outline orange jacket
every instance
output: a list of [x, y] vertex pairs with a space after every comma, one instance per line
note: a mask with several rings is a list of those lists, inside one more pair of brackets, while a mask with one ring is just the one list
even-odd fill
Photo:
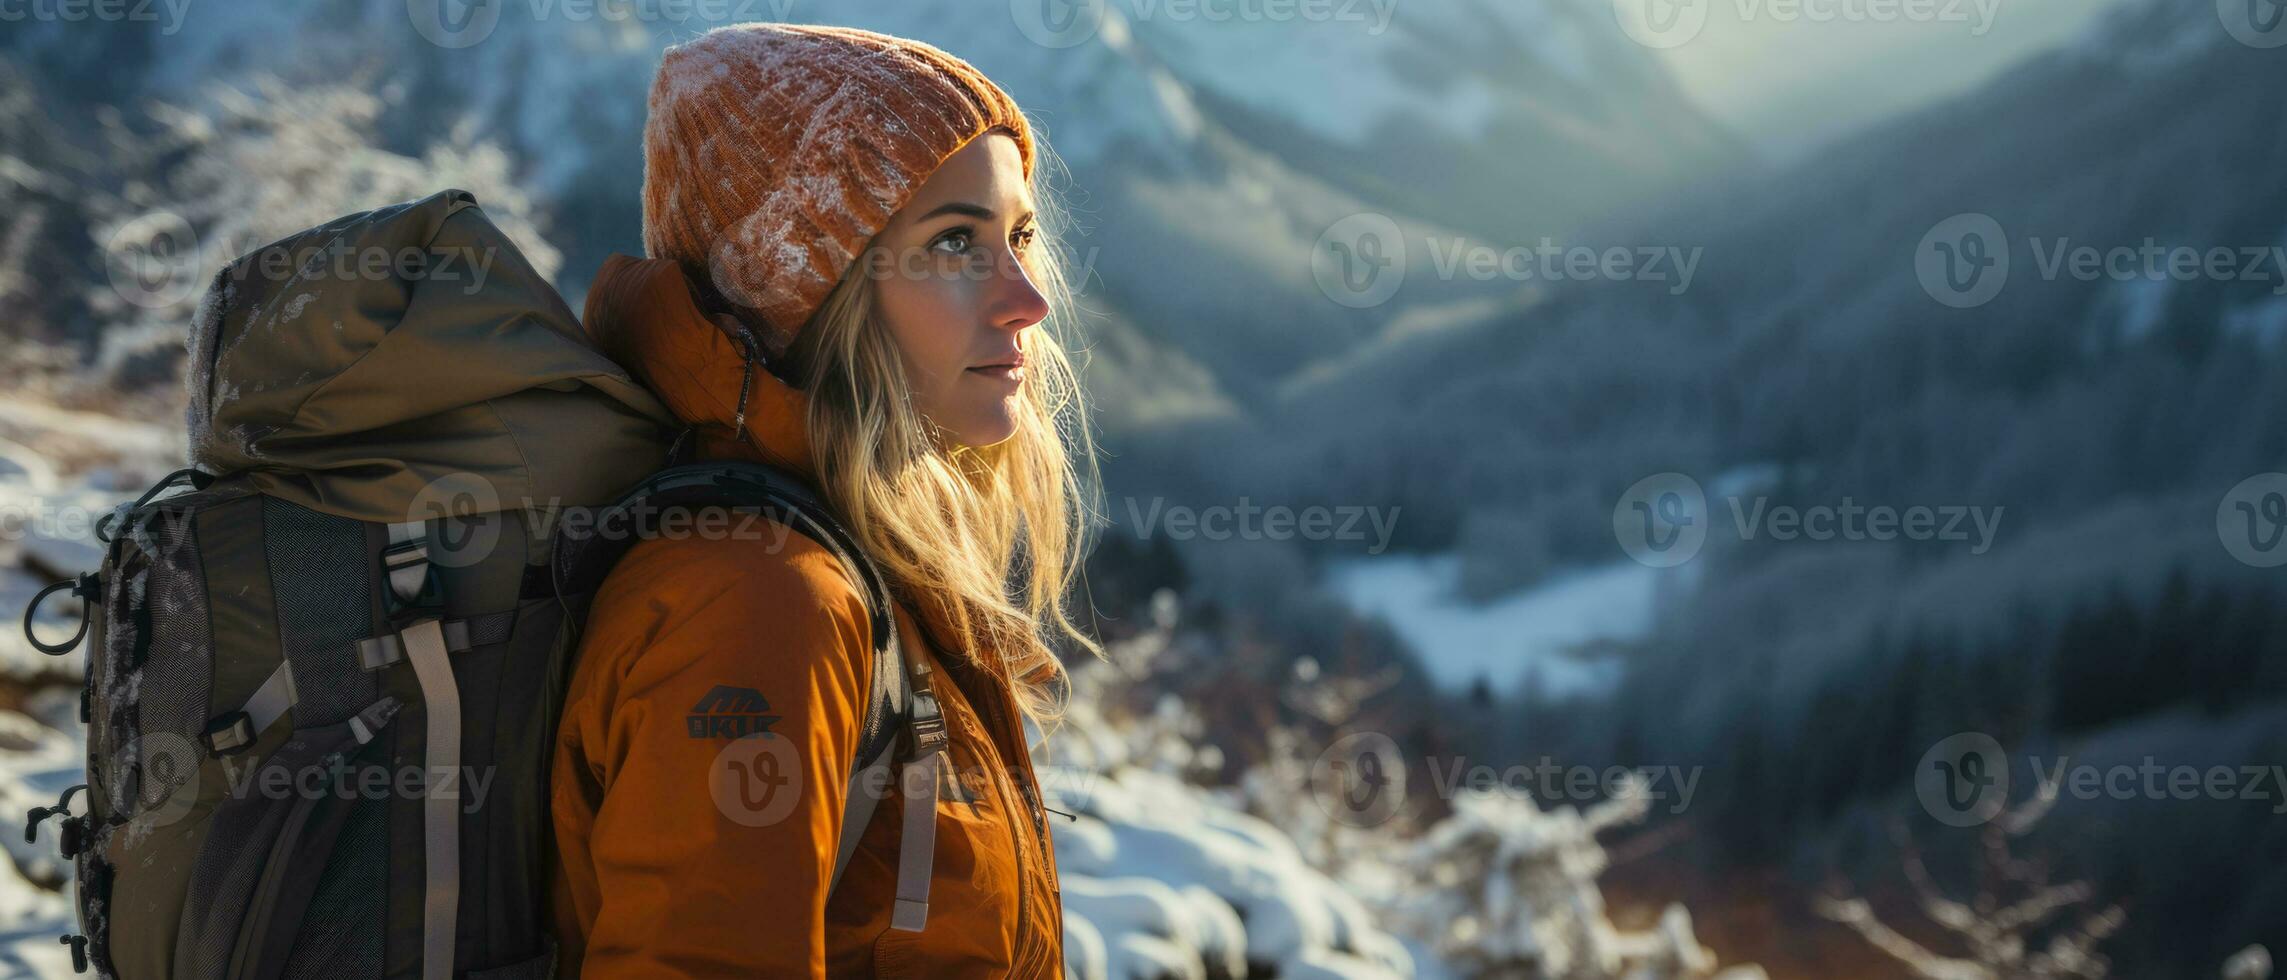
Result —
[[[779, 525], [763, 522], [745, 532], [666, 534], [637, 543], [603, 582], [587, 620], [554, 751], [551, 806], [560, 856], [550, 895], [567, 975], [592, 977], [1061, 977], [1062, 920], [1054, 861], [1017, 708], [1006, 678], [940, 653], [950, 632], [934, 602], [897, 603], [900, 640], [929, 659], [950, 738], [936, 815], [936, 850], [925, 931], [890, 930], [902, 809], [898, 787], [882, 798], [830, 904], [827, 893], [870, 672], [870, 625], [858, 587], [828, 551]], [[806, 474], [815, 472], [802, 423], [805, 395], [757, 369], [744, 441], [731, 434], [741, 363], [735, 347], [699, 310], [677, 265], [614, 255], [604, 265], [587, 298], [587, 328], [598, 346], [640, 376], [680, 418], [699, 426], [699, 457], [760, 459]], [[733, 741], [737, 730], [760, 725], [770, 737]], [[709, 720], [726, 705], [740, 715], [732, 726]]]

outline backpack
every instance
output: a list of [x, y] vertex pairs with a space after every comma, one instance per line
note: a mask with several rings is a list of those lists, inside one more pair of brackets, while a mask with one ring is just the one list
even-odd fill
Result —
[[[922, 765], [932, 789], [945, 733], [923, 668], [899, 651], [885, 582], [815, 494], [787, 472], [744, 462], [675, 463], [668, 438], [678, 423], [637, 381], [587, 344], [570, 309], [464, 190], [446, 190], [419, 200], [346, 216], [266, 245], [228, 264], [210, 284], [190, 336], [190, 462], [98, 524], [101, 570], [44, 588], [26, 609], [26, 636], [43, 599], [65, 590], [82, 602], [80, 630], [65, 643], [32, 642], [53, 656], [89, 643], [80, 715], [87, 728], [87, 782], [27, 814], [27, 840], [51, 817], [75, 874], [80, 934], [63, 936], [78, 970], [125, 978], [327, 978], [364, 976], [522, 980], [552, 976], [556, 951], [545, 894], [553, 861], [548, 779], [564, 690], [591, 594], [638, 536], [607, 532], [663, 508], [756, 508], [834, 551], [862, 586], [876, 637], [873, 678], [835, 878], [867, 823], [890, 765]], [[935, 820], [925, 809], [901, 842], [898, 927], [921, 928]], [[933, 793], [914, 793], [907, 807], [934, 806]]]

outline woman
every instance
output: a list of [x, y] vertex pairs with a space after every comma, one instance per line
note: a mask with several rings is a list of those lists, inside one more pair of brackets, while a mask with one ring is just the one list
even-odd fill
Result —
[[[645, 260], [612, 256], [590, 289], [586, 320], [597, 345], [635, 371], [690, 428], [700, 458], [768, 461], [809, 479], [892, 583], [900, 638], [934, 676], [949, 736], [925, 929], [891, 929], [904, 785], [890, 786], [828, 900], [873, 645], [862, 592], [830, 553], [798, 534], [697, 534], [645, 539], [627, 553], [596, 593], [559, 730], [552, 803], [561, 861], [552, 900], [569, 975], [1059, 977], [1062, 924], [1054, 861], [1023, 726], [1052, 718], [1065, 675], [1045, 639], [1063, 636], [1094, 652], [1063, 608], [1093, 502], [1093, 462], [1071, 369], [1050, 328], [1068, 297], [1034, 183], [1037, 148], [1020, 109], [971, 66], [926, 44], [856, 30], [754, 23], [717, 29], [667, 51], [650, 98], [644, 191]], [[710, 792], [735, 731], [754, 726], [787, 741], [791, 769], [768, 774], [766, 820]], [[701, 703], [719, 704], [726, 688], [741, 702], [742, 725], [686, 724]]]

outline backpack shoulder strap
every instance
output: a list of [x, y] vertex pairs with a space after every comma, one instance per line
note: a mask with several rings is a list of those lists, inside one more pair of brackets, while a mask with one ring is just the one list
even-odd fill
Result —
[[920, 767], [912, 781], [927, 790], [909, 795], [901, 842], [894, 928], [919, 932], [926, 920], [928, 884], [933, 861], [937, 772], [946, 735], [926, 662], [908, 655], [898, 639], [893, 599], [879, 570], [825, 504], [803, 480], [782, 469], [758, 463], [725, 460], [683, 464], [660, 470], [596, 516], [593, 532], [574, 536], [559, 533], [554, 546], [551, 571], [571, 629], [578, 629], [597, 586], [638, 538], [625, 532], [639, 512], [707, 506], [753, 506], [832, 552], [857, 581], [867, 606], [873, 638], [871, 684], [862, 718], [858, 751], [850, 775], [831, 888], [839, 882], [899, 760], [900, 732], [909, 732], [907, 764]]

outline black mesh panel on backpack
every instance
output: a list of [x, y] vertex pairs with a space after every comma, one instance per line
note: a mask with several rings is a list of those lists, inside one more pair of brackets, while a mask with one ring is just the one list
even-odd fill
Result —
[[338, 980], [382, 975], [385, 949], [384, 911], [388, 879], [387, 800], [356, 800], [321, 879], [283, 973], [284, 980]]
[[302, 727], [329, 725], [352, 716], [379, 696], [374, 678], [358, 666], [353, 654], [357, 640], [372, 633], [370, 606], [373, 585], [364, 524], [354, 520], [326, 515], [273, 497], [264, 499], [265, 536], [281, 641], [296, 682], [295, 724]]
[[[280, 636], [297, 683], [296, 725], [325, 726], [352, 716], [380, 695], [373, 677], [359, 667], [351, 655], [357, 639], [371, 633], [370, 595], [374, 586], [364, 523], [313, 511], [275, 498], [265, 498], [265, 535], [273, 588], [277, 595]], [[386, 799], [357, 799], [325, 868], [296, 872], [321, 875], [286, 965], [286, 977], [372, 976], [381, 973], [388, 877]]]

